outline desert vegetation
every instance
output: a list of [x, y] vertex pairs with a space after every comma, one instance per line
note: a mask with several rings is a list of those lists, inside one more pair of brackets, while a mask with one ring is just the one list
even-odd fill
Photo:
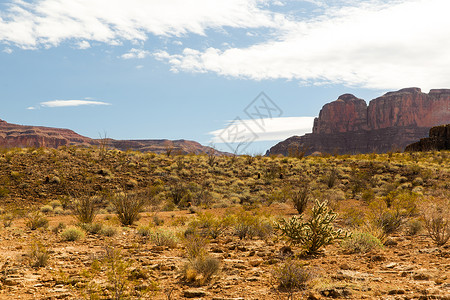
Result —
[[177, 155], [170, 151], [160, 154], [77, 147], [63, 147], [57, 150], [41, 148], [3, 149], [0, 154], [0, 196], [1, 212], [0, 248], [1, 279], [0, 299], [163, 299], [201, 298], [206, 299], [320, 299], [344, 297], [354, 299], [446, 299], [450, 293], [449, 273], [450, 259], [449, 241], [450, 153], [446, 151], [411, 153], [390, 152], [385, 154], [303, 156], [294, 151], [291, 157], [255, 156]]

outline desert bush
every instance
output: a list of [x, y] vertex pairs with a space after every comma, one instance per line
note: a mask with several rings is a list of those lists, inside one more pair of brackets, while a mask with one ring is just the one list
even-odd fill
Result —
[[184, 266], [182, 270], [186, 280], [191, 282], [195, 282], [200, 285], [203, 285], [209, 281], [212, 277], [214, 275], [219, 271], [220, 267], [220, 261], [214, 257], [208, 256], [201, 256], [194, 258], [190, 259]]
[[83, 230], [81, 228], [73, 226], [71, 226], [67, 228], [61, 233], [61, 238], [65, 241], [76, 241], [80, 239], [84, 238], [85, 234]]
[[430, 237], [437, 246], [441, 246], [445, 245], [450, 238], [450, 227], [449, 216], [448, 203], [447, 206], [442, 207], [434, 206], [428, 209], [424, 214], [424, 219], [426, 228]]
[[62, 203], [58, 200], [54, 200], [50, 202], [49, 205], [54, 209], [58, 207], [62, 207]]
[[99, 232], [99, 234], [104, 236], [111, 237], [117, 234], [117, 230], [118, 229], [113, 226], [103, 226], [103, 227]]
[[119, 220], [124, 226], [128, 226], [133, 224], [140, 218], [140, 214], [149, 200], [146, 195], [125, 193], [118, 193], [113, 197], [112, 202]]
[[336, 240], [342, 239], [348, 237], [348, 234], [339, 229], [335, 230], [332, 224], [336, 218], [337, 214], [332, 211], [327, 205], [327, 201], [320, 202], [317, 199], [312, 209], [312, 215], [307, 221], [303, 221], [302, 216], [294, 216], [288, 220], [284, 219], [279, 220], [276, 224], [276, 229], [293, 244], [297, 244], [302, 246], [307, 254], [316, 254], [323, 247], [332, 243]]
[[34, 230], [38, 229], [39, 228], [47, 228], [48, 226], [48, 222], [49, 222], [47, 218], [39, 212], [33, 212], [28, 215], [26, 225], [29, 229]]
[[137, 229], [137, 234], [142, 237], [150, 237], [152, 233], [152, 226], [148, 225], [140, 225]]
[[154, 231], [153, 231], [150, 236], [150, 240], [157, 246], [165, 246], [171, 248], [176, 248], [177, 246], [177, 239], [174, 233], [170, 231], [166, 230], [159, 229]]
[[91, 223], [94, 221], [97, 211], [97, 207], [99, 200], [97, 197], [94, 197], [84, 196], [74, 201], [73, 206], [73, 213], [78, 222], [83, 223]]
[[287, 293], [288, 295], [287, 299], [294, 299], [295, 292], [300, 290], [304, 290], [308, 281], [313, 277], [310, 271], [304, 267], [304, 265], [298, 261], [293, 259], [288, 259], [278, 267], [274, 268], [272, 271], [272, 275], [277, 285], [280, 290]]
[[78, 224], [78, 226], [88, 233], [91, 234], [97, 234], [102, 230], [103, 224], [99, 223], [80, 223], [82, 224]]
[[398, 211], [386, 210], [386, 211], [382, 213], [376, 221], [378, 226], [382, 229], [384, 233], [388, 235], [398, 231], [403, 222], [403, 220]]
[[423, 223], [418, 219], [412, 219], [405, 223], [406, 227], [406, 233], [409, 235], [415, 235], [422, 231], [423, 227]]
[[49, 213], [53, 212], [53, 207], [50, 205], [45, 205], [41, 207], [40, 210], [43, 213]]
[[4, 226], [5, 227], [9, 227], [11, 226], [13, 221], [15, 218], [14, 214], [10, 213], [6, 213], [8, 214], [4, 214], [1, 218], [2, 222]]
[[44, 267], [47, 265], [48, 257], [49, 259], [49, 254], [46, 248], [42, 243], [38, 242], [34, 242], [31, 244], [31, 248], [29, 254], [28, 254], [30, 261], [31, 266], [37, 268]]
[[326, 183], [328, 187], [329, 188], [333, 188], [335, 186], [337, 179], [338, 172], [336, 168], [333, 168], [327, 176], [326, 179]]
[[380, 240], [376, 237], [369, 233], [363, 232], [354, 232], [350, 238], [345, 239], [341, 242], [341, 246], [345, 252], [350, 254], [355, 253], [366, 253], [371, 251], [377, 248], [382, 248], [383, 246]]
[[52, 232], [56, 234], [57, 234], [62, 231], [62, 230], [66, 228], [66, 225], [64, 223], [60, 222], [59, 222], [57, 226], [52, 229]]
[[267, 220], [265, 220], [262, 216], [258, 215], [253, 215], [249, 212], [245, 211], [241, 211], [236, 214], [234, 222], [234, 232], [241, 240], [246, 238], [251, 239], [257, 236], [262, 239], [264, 239], [271, 235], [273, 231], [273, 227], [271, 223]]
[[309, 185], [305, 185], [298, 190], [293, 190], [290, 194], [295, 208], [299, 214], [302, 214], [305, 210], [307, 206], [309, 199]]
[[116, 300], [127, 299], [129, 293], [131, 288], [131, 281], [129, 280], [131, 273], [130, 271], [131, 267], [131, 262], [124, 259], [122, 254], [121, 254], [120, 250], [109, 247], [106, 250], [105, 260], [104, 258], [103, 262], [107, 269], [106, 275], [107, 273], [108, 282], [111, 286], [112, 294], [110, 298]]
[[58, 206], [53, 209], [53, 213], [57, 215], [60, 215], [64, 214], [64, 209], [60, 206]]
[[203, 236], [201, 236], [195, 233], [190, 233], [186, 234], [185, 232], [185, 238], [184, 242], [186, 254], [188, 258], [193, 258], [207, 255], [207, 251], [206, 247], [208, 244], [208, 240]]
[[199, 233], [200, 235], [210, 237], [214, 239], [218, 237], [231, 225], [232, 221], [229, 216], [223, 217], [225, 218], [215, 217], [213, 214], [205, 212], [207, 213], [199, 213], [196, 219], [189, 223], [188, 230], [194, 231]]

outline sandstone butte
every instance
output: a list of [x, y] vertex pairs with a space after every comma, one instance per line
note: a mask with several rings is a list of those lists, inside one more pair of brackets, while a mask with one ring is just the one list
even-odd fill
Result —
[[308, 154], [316, 152], [345, 154], [366, 153], [381, 153], [393, 150], [402, 150], [408, 145], [428, 136], [429, 131], [431, 127], [450, 123], [450, 89], [432, 89], [428, 94], [423, 92], [418, 88], [408, 88], [393, 92], [389, 92], [367, 103], [351, 94], [343, 94], [336, 100], [323, 106], [318, 117], [314, 121], [312, 133], [301, 136], [294, 136], [273, 146], [267, 154], [280, 154], [287, 155], [304, 151]]
[[218, 155], [229, 154], [217, 151], [210, 147], [204, 146], [197, 142], [185, 140], [129, 140], [99, 139], [93, 139], [77, 134], [73, 130], [38, 126], [26, 126], [8, 123], [0, 119], [0, 148], [27, 147], [36, 147], [57, 148], [63, 146], [80, 146], [84, 147], [106, 145], [107, 147], [125, 151], [130, 150], [145, 152], [165, 153], [170, 150], [173, 154], [185, 154], [192, 153], [196, 154], [207, 153], [214, 153]]

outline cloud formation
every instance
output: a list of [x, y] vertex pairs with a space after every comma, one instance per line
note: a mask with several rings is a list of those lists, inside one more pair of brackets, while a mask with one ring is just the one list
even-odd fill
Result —
[[112, 105], [109, 103], [101, 101], [85, 100], [51, 100], [53, 101], [48, 101], [42, 102], [37, 106], [33, 106], [26, 108], [29, 110], [33, 110], [42, 107], [48, 108], [65, 107], [89, 106], [108, 105]]
[[[262, 141], [278, 141], [286, 139], [294, 135], [301, 135], [312, 132], [314, 117], [282, 117], [278, 118], [271, 118], [263, 119], [264, 128], [262, 128], [253, 120], [236, 120], [228, 123], [224, 128], [210, 132], [209, 134], [213, 136], [211, 142], [216, 144], [225, 143], [238, 143], [244, 141], [251, 141], [255, 142]], [[237, 139], [234, 133], [239, 133], [239, 137]]]
[[[446, 0], [233, 0], [164, 0], [36, 0], [29, 2], [18, 0], [10, 0], [0, 12], [0, 42], [7, 46], [5, 52], [9, 53], [15, 47], [30, 49], [54, 47], [64, 42], [72, 42], [80, 49], [88, 49], [94, 44], [122, 45], [125, 40], [141, 46], [151, 36], [163, 37], [178, 48], [186, 44], [192, 45], [180, 51], [164, 49], [152, 53], [154, 58], [166, 62], [174, 72], [213, 73], [228, 77], [256, 80], [277, 79], [296, 80], [305, 85], [341, 84], [349, 86], [379, 89], [394, 89], [409, 86], [419, 86], [426, 90], [433, 87], [448, 87], [450, 83], [450, 19], [447, 15], [450, 10], [450, 1]], [[211, 29], [227, 38], [227, 28], [242, 29], [248, 31], [245, 46], [236, 47], [235, 43], [226, 41], [220, 46], [205, 48], [200, 45], [212, 45], [208, 41]], [[147, 50], [134, 48], [120, 57], [124, 59], [144, 58], [151, 54]], [[179, 41], [179, 37], [187, 37], [192, 34], [203, 36], [206, 42], [197, 46]], [[302, 12], [304, 3], [315, 8]]]
[[146, 41], [149, 34], [159, 36], [181, 36], [190, 33], [205, 35], [206, 29], [220, 29], [225, 26], [236, 28], [257, 28], [266, 26], [277, 27], [282, 17], [259, 7], [268, 0], [227, 0], [221, 1], [199, 0], [167, 0], [161, 1], [153, 0], [36, 0], [29, 3], [22, 1], [14, 1], [6, 5], [6, 11], [0, 12], [0, 42], [10, 43], [25, 49], [31, 49], [43, 46], [56, 46], [65, 41], [74, 39], [78, 40], [95, 41], [116, 45], [120, 44], [122, 40], [133, 41]]
[[397, 1], [358, 1], [351, 1], [353, 6], [328, 7], [320, 1], [316, 4], [325, 5], [323, 13], [317, 17], [296, 22], [295, 26], [285, 27], [277, 39], [270, 39], [264, 42], [247, 47], [222, 49], [212, 47], [202, 50], [187, 48], [178, 54], [161, 51], [154, 53], [155, 57], [170, 64], [174, 72], [184, 71], [202, 73], [211, 72], [226, 76], [256, 80], [275, 79], [299, 80], [304, 85], [336, 84], [377, 89], [393, 89], [408, 86], [420, 86], [425, 88], [450, 86], [450, 80], [450, 19], [447, 15], [450, 10], [450, 2], [446, 0], [399, 0]]
[[145, 50], [132, 48], [130, 51], [122, 55], [121, 58], [126, 59], [134, 59], [132, 58], [142, 59], [150, 55], [150, 52]]

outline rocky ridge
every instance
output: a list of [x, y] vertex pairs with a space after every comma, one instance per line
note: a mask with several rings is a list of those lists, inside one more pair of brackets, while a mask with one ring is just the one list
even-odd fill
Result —
[[302, 149], [307, 155], [317, 151], [328, 153], [350, 154], [357, 153], [385, 152], [396, 149], [402, 149], [407, 145], [427, 136], [429, 129], [434, 126], [450, 123], [450, 89], [432, 89], [428, 94], [423, 92], [418, 88], [407, 88], [394, 92], [389, 92], [384, 95], [373, 100], [367, 105], [365, 101], [350, 94], [341, 95], [337, 100], [324, 105], [320, 112], [319, 117], [315, 119], [312, 133], [300, 137], [295, 136], [277, 144], [269, 150], [267, 154], [279, 154], [288, 155], [292, 149]]
[[124, 151], [131, 150], [145, 152], [165, 153], [169, 151], [175, 154], [182, 154], [195, 153], [193, 154], [207, 153], [226, 154], [215, 150], [210, 147], [204, 146], [197, 142], [185, 140], [132, 140], [94, 139], [80, 135], [73, 131], [68, 129], [55, 128], [38, 126], [28, 126], [13, 124], [0, 120], [0, 148], [12, 148], [17, 147], [22, 148], [31, 147], [40, 148], [38, 147], [55, 148], [63, 146], [81, 146], [86, 147], [103, 145], [107, 147]]

